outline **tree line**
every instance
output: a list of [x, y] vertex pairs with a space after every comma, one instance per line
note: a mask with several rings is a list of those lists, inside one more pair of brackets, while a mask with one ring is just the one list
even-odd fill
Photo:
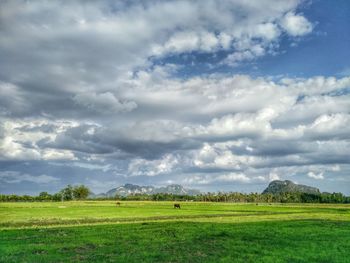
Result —
[[102, 198], [106, 200], [111, 199], [115, 199], [123, 201], [133, 200], [136, 201], [185, 201], [208, 202], [226, 202], [259, 203], [350, 203], [350, 196], [346, 196], [341, 193], [327, 193], [313, 194], [296, 192], [290, 193], [267, 194], [253, 193], [248, 193], [248, 194], [236, 192], [225, 192], [213, 193], [207, 192], [209, 193], [203, 193], [195, 196], [185, 195], [177, 195], [162, 193], [149, 195], [141, 194], [137, 194], [125, 196], [117, 196], [114, 198]]
[[17, 195], [13, 194], [9, 195], [0, 194], [0, 202], [4, 202], [27, 201], [62, 201], [81, 200], [86, 200], [91, 192], [88, 187], [87, 187], [83, 185], [71, 186], [73, 185], [67, 185], [66, 187], [62, 189], [58, 192], [53, 194], [49, 194], [48, 192], [42, 192], [38, 195], [37, 196], [25, 195]]
[[60, 201], [83, 200], [105, 200], [136, 201], [189, 201], [212, 202], [234, 202], [257, 203], [350, 203], [350, 197], [346, 196], [341, 193], [325, 193], [313, 194], [297, 192], [272, 194], [248, 193], [231, 192], [205, 193], [193, 196], [191, 195], [177, 195], [165, 193], [160, 193], [148, 195], [146, 194], [133, 194], [126, 196], [117, 195], [113, 197], [109, 197], [89, 198], [90, 191], [89, 188], [83, 185], [74, 186], [68, 185], [57, 193], [53, 194], [42, 192], [37, 196], [23, 195], [4, 195], [0, 194], [0, 202], [31, 201]]

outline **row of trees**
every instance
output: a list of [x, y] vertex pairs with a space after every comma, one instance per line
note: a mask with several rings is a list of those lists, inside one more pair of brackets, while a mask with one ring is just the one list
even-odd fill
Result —
[[83, 185], [74, 186], [68, 185], [57, 193], [53, 194], [49, 194], [48, 192], [41, 192], [38, 196], [22, 195], [1, 195], [0, 193], [0, 202], [24, 201], [61, 201], [82, 200], [87, 199], [90, 193], [90, 192], [89, 188]]
[[350, 203], [350, 196], [348, 197], [340, 193], [328, 193], [312, 194], [296, 192], [291, 193], [269, 194], [250, 193], [248, 194], [236, 192], [222, 193], [211, 193], [209, 192], [194, 196], [184, 195], [176, 195], [161, 193], [150, 195], [137, 194], [133, 195], [125, 196], [116, 196], [115, 198], [118, 200], [132, 200], [147, 201], [145, 200], [154, 201], [189, 201], [212, 202], [237, 202], [260, 203]]
[[[222, 193], [223, 192], [215, 193], [209, 193], [204, 193], [195, 196], [185, 195], [177, 195], [161, 193], [151, 195], [141, 194], [137, 194], [125, 196], [105, 197], [99, 198], [94, 200], [120, 200], [125, 201], [129, 200], [140, 201], [190, 201], [213, 202], [237, 202], [260, 203], [350, 203], [350, 197], [345, 196], [341, 193], [328, 193], [312, 194], [296, 192], [291, 193], [269, 194], [250, 193], [248, 194], [236, 192]], [[25, 195], [21, 196], [17, 195], [0, 195], [0, 202], [13, 201], [59, 201], [84, 200], [89, 197], [90, 191], [85, 185], [73, 186], [69, 185], [57, 193], [53, 194], [50, 194], [46, 192], [42, 192], [37, 196], [33, 196]]]

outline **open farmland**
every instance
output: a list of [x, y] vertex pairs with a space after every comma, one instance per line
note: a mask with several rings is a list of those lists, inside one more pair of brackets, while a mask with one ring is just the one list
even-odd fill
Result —
[[183, 202], [180, 209], [173, 209], [173, 202], [122, 202], [120, 207], [116, 207], [115, 202], [105, 201], [87, 201], [83, 202], [2, 203], [0, 205], [0, 225], [1, 229], [0, 242], [0, 262], [65, 262], [69, 261], [130, 262], [347, 262], [350, 249], [350, 205], [342, 205], [244, 204]]

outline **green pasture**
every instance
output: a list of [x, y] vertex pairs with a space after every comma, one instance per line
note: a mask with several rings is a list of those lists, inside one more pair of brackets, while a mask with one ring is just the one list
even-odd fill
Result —
[[122, 202], [118, 208], [113, 201], [82, 201], [57, 203], [53, 202], [15, 203], [0, 203], [0, 262], [350, 262], [350, 205], [282, 204], [257, 204], [211, 203], [181, 202], [181, 209], [173, 209], [173, 202]]

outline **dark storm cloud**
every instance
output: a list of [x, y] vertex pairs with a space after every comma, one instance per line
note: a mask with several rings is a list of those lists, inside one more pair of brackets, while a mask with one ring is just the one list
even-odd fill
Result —
[[45, 138], [37, 142], [37, 146], [42, 147], [64, 149], [86, 153], [106, 154], [114, 152], [115, 150], [113, 146], [101, 142], [100, 138], [89, 132], [89, 131], [93, 131], [98, 127], [94, 125], [80, 125], [82, 126], [73, 127], [69, 129], [63, 133], [59, 133], [53, 142], [49, 138]]
[[20, 130], [18, 131], [27, 132], [36, 132], [51, 133], [55, 132], [59, 126], [51, 124], [44, 124], [36, 126], [26, 125], [16, 129]]
[[37, 146], [45, 148], [53, 148], [70, 150], [88, 154], [109, 154], [121, 151], [130, 156], [139, 157], [147, 159], [155, 159], [160, 157], [166, 153], [196, 149], [201, 146], [201, 142], [190, 138], [171, 138], [164, 140], [160, 140], [156, 137], [152, 138], [142, 138], [143, 135], [146, 135], [146, 131], [142, 130], [138, 131], [139, 137], [128, 136], [128, 130], [116, 130], [104, 128], [94, 125], [80, 125], [82, 126], [73, 127], [68, 129], [64, 132], [58, 134], [54, 141], [52, 141], [47, 137], [37, 142]]

